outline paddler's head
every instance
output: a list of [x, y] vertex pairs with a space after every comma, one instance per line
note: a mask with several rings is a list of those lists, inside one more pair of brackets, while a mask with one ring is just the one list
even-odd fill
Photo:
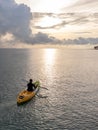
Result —
[[32, 82], [34, 80], [31, 79], [28, 81]]

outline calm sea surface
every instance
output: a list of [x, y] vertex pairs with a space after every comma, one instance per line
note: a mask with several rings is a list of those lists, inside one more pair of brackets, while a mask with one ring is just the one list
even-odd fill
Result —
[[[0, 49], [0, 130], [98, 130], [98, 50], [80, 50], [54, 49], [40, 49]], [[17, 106], [16, 99], [17, 96], [20, 91], [26, 88], [26, 84], [25, 80], [29, 80], [29, 78], [33, 78], [35, 82], [37, 80], [41, 81], [41, 86], [48, 88], [48, 90], [41, 88], [37, 96], [29, 102], [20, 106]], [[41, 94], [43, 98], [40, 97]]]

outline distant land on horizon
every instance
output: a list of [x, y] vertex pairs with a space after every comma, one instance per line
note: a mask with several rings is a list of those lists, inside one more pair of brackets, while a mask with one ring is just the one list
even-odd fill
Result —
[[98, 46], [94, 46], [94, 49], [98, 49]]

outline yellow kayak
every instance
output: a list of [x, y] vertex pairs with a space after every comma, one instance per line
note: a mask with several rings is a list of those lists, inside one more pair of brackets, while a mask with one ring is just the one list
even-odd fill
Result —
[[34, 91], [30, 91], [24, 90], [19, 93], [17, 97], [17, 102], [18, 106], [20, 104], [22, 104], [30, 100], [36, 95], [39, 90], [40, 86], [40, 82], [38, 81], [37, 81], [33, 84], [35, 84], [36, 88]]

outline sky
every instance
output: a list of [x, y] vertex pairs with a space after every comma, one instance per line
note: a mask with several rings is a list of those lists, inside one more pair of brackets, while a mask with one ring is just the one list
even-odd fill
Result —
[[47, 45], [47, 44], [56, 45], [71, 45], [76, 44], [81, 45], [92, 44], [98, 44], [98, 0], [0, 0], [0, 47], [14, 47], [20, 45], [28, 45], [30, 46], [38, 44], [42, 44]]

